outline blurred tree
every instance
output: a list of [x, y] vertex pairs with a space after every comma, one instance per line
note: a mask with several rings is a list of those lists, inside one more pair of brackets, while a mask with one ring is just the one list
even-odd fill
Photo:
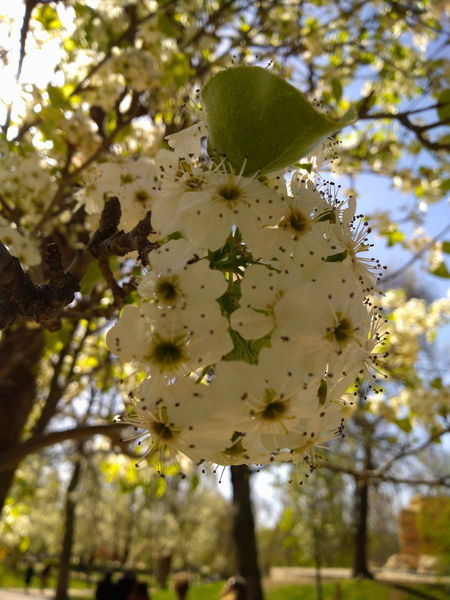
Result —
[[274, 530], [278, 532], [277, 543], [266, 550], [274, 554], [268, 557], [273, 565], [305, 566], [328, 567], [345, 566], [349, 564], [350, 558], [351, 537], [349, 524], [350, 516], [350, 508], [348, 500], [348, 487], [344, 478], [321, 469], [311, 476], [306, 487], [292, 484], [286, 488], [282, 482], [283, 491], [281, 495], [284, 506], [279, 520]]
[[82, 468], [82, 457], [83, 449], [81, 444], [77, 448], [79, 456], [78, 455], [73, 465], [73, 469], [68, 487], [67, 488], [64, 515], [64, 524], [62, 545], [58, 563], [58, 573], [56, 591], [56, 598], [63, 600], [68, 600], [68, 593], [70, 566], [76, 521], [76, 493], [80, 480]]
[[448, 321], [447, 302], [440, 300], [430, 301], [412, 296], [407, 299], [405, 292], [389, 290], [383, 300], [391, 332], [389, 351], [385, 364], [389, 379], [382, 394], [378, 389], [371, 393], [363, 387], [358, 393], [360, 397], [359, 406], [348, 425], [349, 434], [345, 443], [339, 444], [332, 461], [323, 463], [328, 469], [352, 475], [355, 493], [354, 522], [355, 538], [353, 572], [354, 576], [371, 577], [368, 562], [368, 538], [370, 485], [379, 482], [389, 482], [414, 486], [421, 485], [431, 488], [450, 487], [450, 472], [447, 465], [435, 462], [424, 475], [420, 465], [420, 455], [429, 448], [439, 443], [450, 434], [448, 385], [443, 384], [446, 368], [438, 358], [441, 354], [438, 330]]

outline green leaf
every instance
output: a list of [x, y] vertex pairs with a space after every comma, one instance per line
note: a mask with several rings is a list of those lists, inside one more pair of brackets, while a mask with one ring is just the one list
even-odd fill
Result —
[[258, 355], [261, 349], [266, 347], [270, 347], [271, 345], [271, 333], [263, 337], [255, 340], [252, 340], [252, 344], [255, 351]]
[[51, 105], [54, 107], [67, 110], [71, 108], [71, 104], [65, 96], [63, 92], [62, 88], [52, 85], [48, 85], [47, 91]]
[[450, 88], [442, 90], [437, 97], [439, 103], [443, 104], [437, 110], [440, 120], [445, 120], [450, 118]]
[[80, 291], [83, 296], [88, 295], [91, 293], [96, 283], [101, 280], [102, 276], [100, 268], [98, 261], [93, 261], [89, 266], [85, 272], [80, 282]]
[[164, 11], [158, 11], [157, 20], [157, 27], [159, 31], [165, 35], [165, 37], [172, 38], [176, 38], [180, 33], [172, 21], [167, 15]]
[[396, 227], [392, 227], [379, 232], [387, 239], [387, 243], [388, 247], [391, 247], [398, 243], [401, 243], [405, 238], [405, 234], [397, 229]]
[[60, 29], [62, 25], [59, 19], [57, 11], [52, 7], [48, 5], [44, 5], [38, 7], [34, 14], [34, 18], [41, 23], [46, 30]]
[[445, 253], [450, 254], [450, 241], [443, 241], [442, 244], [442, 251]]
[[343, 89], [341, 83], [338, 79], [334, 78], [331, 81], [331, 86], [333, 93], [334, 98], [338, 101], [342, 98]]
[[189, 61], [185, 54], [181, 53], [175, 53], [169, 63], [166, 64], [166, 74], [163, 81], [170, 82], [170, 79], [174, 81], [177, 87], [182, 87], [189, 79], [191, 73], [191, 69]]
[[222, 360], [231, 361], [236, 360], [240, 361], [244, 361], [251, 364], [257, 364], [258, 355], [253, 347], [252, 343], [246, 340], [237, 332], [229, 328], [229, 332], [234, 344], [234, 348], [228, 354], [224, 356]]
[[434, 275], [443, 278], [450, 278], [450, 273], [447, 268], [446, 264], [442, 261], [437, 268], [432, 271], [429, 272]]
[[19, 552], [23, 553], [27, 551], [29, 549], [30, 545], [30, 539], [27, 535], [20, 540], [18, 548], [19, 550]]
[[412, 426], [410, 421], [409, 418], [403, 418], [401, 419], [396, 419], [395, 422], [398, 427], [403, 431], [407, 433], [410, 433], [412, 429]]
[[440, 377], [436, 377], [430, 382], [430, 386], [434, 389], [441, 390], [443, 389], [442, 380], [442, 378]]
[[223, 314], [227, 317], [239, 307], [239, 300], [241, 296], [240, 286], [237, 281], [230, 281], [227, 292], [217, 299], [220, 306]]
[[194, 473], [191, 478], [190, 481], [190, 490], [191, 492], [195, 491], [198, 487], [200, 483], [200, 478], [198, 474], [196, 473]]
[[348, 254], [348, 250], [344, 250], [344, 251], [328, 256], [325, 260], [325, 262], [340, 262], [344, 261]]
[[51, 332], [47, 330], [44, 331], [46, 351], [50, 353], [57, 352], [59, 353], [61, 349], [69, 340], [72, 334], [72, 330], [70, 324], [63, 320], [63, 324], [62, 328], [54, 332]]
[[248, 176], [258, 172], [271, 172], [293, 164], [313, 150], [319, 143], [331, 134], [341, 129], [355, 120], [355, 113], [353, 109], [347, 112], [341, 120], [333, 121], [313, 107], [300, 91], [278, 76], [263, 68], [254, 66], [241, 66], [222, 71], [212, 77], [204, 86], [201, 94], [202, 102], [205, 108], [209, 135], [208, 142], [208, 152], [219, 161], [225, 156], [234, 170]]
[[301, 163], [296, 163], [292, 166], [296, 166], [294, 167], [305, 170], [309, 173], [313, 172], [312, 171], [313, 166], [312, 163], [308, 162], [306, 162]]

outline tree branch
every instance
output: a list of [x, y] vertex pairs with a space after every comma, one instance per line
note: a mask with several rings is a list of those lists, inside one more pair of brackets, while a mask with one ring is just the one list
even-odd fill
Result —
[[405, 447], [396, 454], [386, 461], [375, 470], [375, 472], [381, 474], [386, 473], [393, 464], [402, 458], [409, 456], [415, 455], [429, 447], [433, 443], [442, 437], [450, 432], [450, 426], [447, 427], [428, 437], [425, 441], [418, 445], [414, 447]]
[[50, 270], [50, 282], [40, 285], [35, 285], [24, 271], [18, 259], [9, 253], [4, 244], [0, 241], [0, 329], [12, 324], [18, 316], [22, 316], [35, 321], [52, 331], [60, 328], [60, 322], [58, 316], [61, 309], [72, 302], [75, 292], [79, 290], [78, 280], [72, 274], [64, 272], [61, 265], [59, 252], [55, 244], [49, 244], [46, 248], [46, 261]]
[[403, 265], [393, 272], [388, 274], [389, 275], [383, 276], [382, 280], [383, 284], [394, 279], [401, 274], [411, 266], [437, 241], [450, 230], [450, 224], [448, 224], [439, 232], [426, 244], [417, 252]]
[[31, 430], [33, 436], [43, 433], [47, 425], [54, 414], [58, 403], [63, 393], [65, 386], [61, 385], [59, 380], [66, 356], [69, 354], [74, 336], [76, 331], [77, 324], [72, 327], [69, 338], [59, 352], [58, 359], [53, 367], [53, 372], [49, 387], [47, 397], [39, 417]]
[[[450, 143], [433, 142], [425, 136], [425, 132], [428, 128], [426, 125], [424, 126], [411, 122], [410, 115], [414, 113], [406, 111], [397, 113], [383, 112], [368, 114], [363, 113], [358, 116], [360, 120], [390, 119], [399, 121], [404, 127], [413, 132], [422, 145], [427, 148], [435, 151], [446, 150], [450, 150]], [[430, 107], [422, 109], [413, 112], [422, 112], [429, 109], [442, 107], [446, 103], [439, 103]], [[439, 125], [444, 125], [447, 121], [443, 121], [438, 123], [434, 123], [432, 127], [436, 127]]]
[[79, 283], [88, 266], [95, 258], [103, 259], [109, 256], [123, 256], [136, 250], [142, 263], [147, 265], [147, 254], [158, 246], [147, 239], [152, 231], [150, 211], [130, 232], [117, 231], [121, 213], [119, 201], [115, 196], [106, 201], [101, 217], [100, 225], [85, 249], [78, 252], [67, 270], [63, 269], [56, 244], [49, 244], [46, 248], [46, 261], [50, 271], [50, 281], [42, 285], [36, 285], [24, 271], [18, 259], [9, 253], [8, 249], [0, 241], [0, 329], [10, 326], [19, 316], [34, 321], [54, 332], [62, 326], [60, 316], [62, 309], [73, 301], [75, 292], [79, 291]]
[[407, 456], [415, 455], [424, 450], [443, 436], [450, 433], [450, 426], [447, 427], [436, 433], [428, 437], [424, 442], [413, 447], [405, 447], [392, 457], [384, 462], [381, 466], [375, 469], [359, 469], [328, 462], [323, 462], [317, 466], [326, 468], [332, 471], [348, 474], [358, 480], [371, 480], [414, 485], [443, 486], [450, 487], [450, 474], [432, 479], [416, 479], [396, 477], [387, 473], [394, 463]]
[[378, 473], [378, 469], [372, 470], [356, 469], [328, 462], [324, 462], [317, 465], [320, 468], [325, 468], [331, 471], [350, 475], [357, 480], [386, 482], [409, 485], [424, 485], [432, 487], [450, 487], [450, 474], [432, 479], [412, 478], [404, 478], [391, 475]]
[[67, 440], [80, 440], [87, 439], [95, 435], [104, 435], [110, 437], [114, 444], [122, 444], [121, 433], [126, 425], [118, 423], [115, 424], [108, 424], [83, 426], [61, 431], [56, 431], [49, 433], [36, 435], [13, 447], [0, 453], [0, 471], [9, 469], [17, 464], [30, 453], [37, 452], [53, 445], [61, 443]]

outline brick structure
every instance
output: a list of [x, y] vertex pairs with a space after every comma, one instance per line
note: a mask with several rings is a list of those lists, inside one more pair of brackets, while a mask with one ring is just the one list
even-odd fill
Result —
[[428, 555], [438, 557], [448, 549], [450, 526], [450, 497], [446, 496], [427, 497], [415, 496], [411, 500], [409, 506], [401, 511], [399, 517], [399, 543], [400, 555], [405, 566], [410, 569], [417, 569], [421, 556]]

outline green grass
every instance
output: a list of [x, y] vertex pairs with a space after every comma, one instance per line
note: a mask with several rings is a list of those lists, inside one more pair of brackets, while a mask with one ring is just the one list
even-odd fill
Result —
[[[420, 585], [396, 585], [372, 581], [345, 580], [338, 582], [328, 582], [323, 584], [323, 600], [443, 600], [448, 600], [450, 592], [442, 586]], [[297, 585], [286, 585], [267, 590], [267, 600], [316, 600], [314, 585], [310, 584], [299, 584]], [[340, 595], [338, 595], [338, 587], [340, 587]]]
[[[337, 582], [328, 582], [323, 585], [323, 592], [324, 600], [448, 600], [450, 593], [442, 586], [416, 585], [395, 587], [394, 585], [372, 581], [344, 580], [339, 583], [341, 593], [338, 597]], [[266, 600], [316, 600], [314, 584], [298, 584], [296, 585], [285, 585], [277, 587], [270, 587], [267, 591]], [[223, 586], [223, 582], [194, 586], [190, 591], [189, 600], [218, 600], [220, 592]], [[174, 594], [169, 590], [155, 590], [152, 594], [152, 600], [174, 600]]]
[[[0, 564], [0, 588], [24, 588], [24, 571], [15, 571], [6, 568]], [[89, 589], [93, 586], [83, 579], [74, 576], [70, 578], [70, 589]], [[56, 568], [53, 568], [48, 580], [47, 587], [52, 588], [56, 588]], [[39, 577], [36, 573], [33, 578], [31, 587], [39, 588]]]
[[[450, 596], [450, 589], [444, 586], [395, 584], [364, 580], [343, 580], [339, 582], [327, 582], [323, 584], [323, 600], [448, 600]], [[308, 584], [272, 585], [266, 591], [266, 600], [316, 600], [315, 588], [313, 583]], [[195, 585], [190, 590], [188, 600], [218, 600], [224, 583], [220, 581], [212, 583]], [[88, 583], [72, 577], [70, 586], [73, 591], [70, 600], [93, 600], [94, 594], [93, 588]], [[21, 573], [14, 573], [5, 569], [0, 565], [0, 588], [11, 587], [23, 587], [23, 577]], [[152, 589], [151, 600], [176, 600], [172, 590], [168, 589], [164, 590]], [[91, 587], [92, 591], [92, 597], [79, 595], [76, 589]], [[54, 586], [54, 578], [49, 578], [49, 587]], [[38, 585], [38, 579], [34, 579], [34, 585]]]

